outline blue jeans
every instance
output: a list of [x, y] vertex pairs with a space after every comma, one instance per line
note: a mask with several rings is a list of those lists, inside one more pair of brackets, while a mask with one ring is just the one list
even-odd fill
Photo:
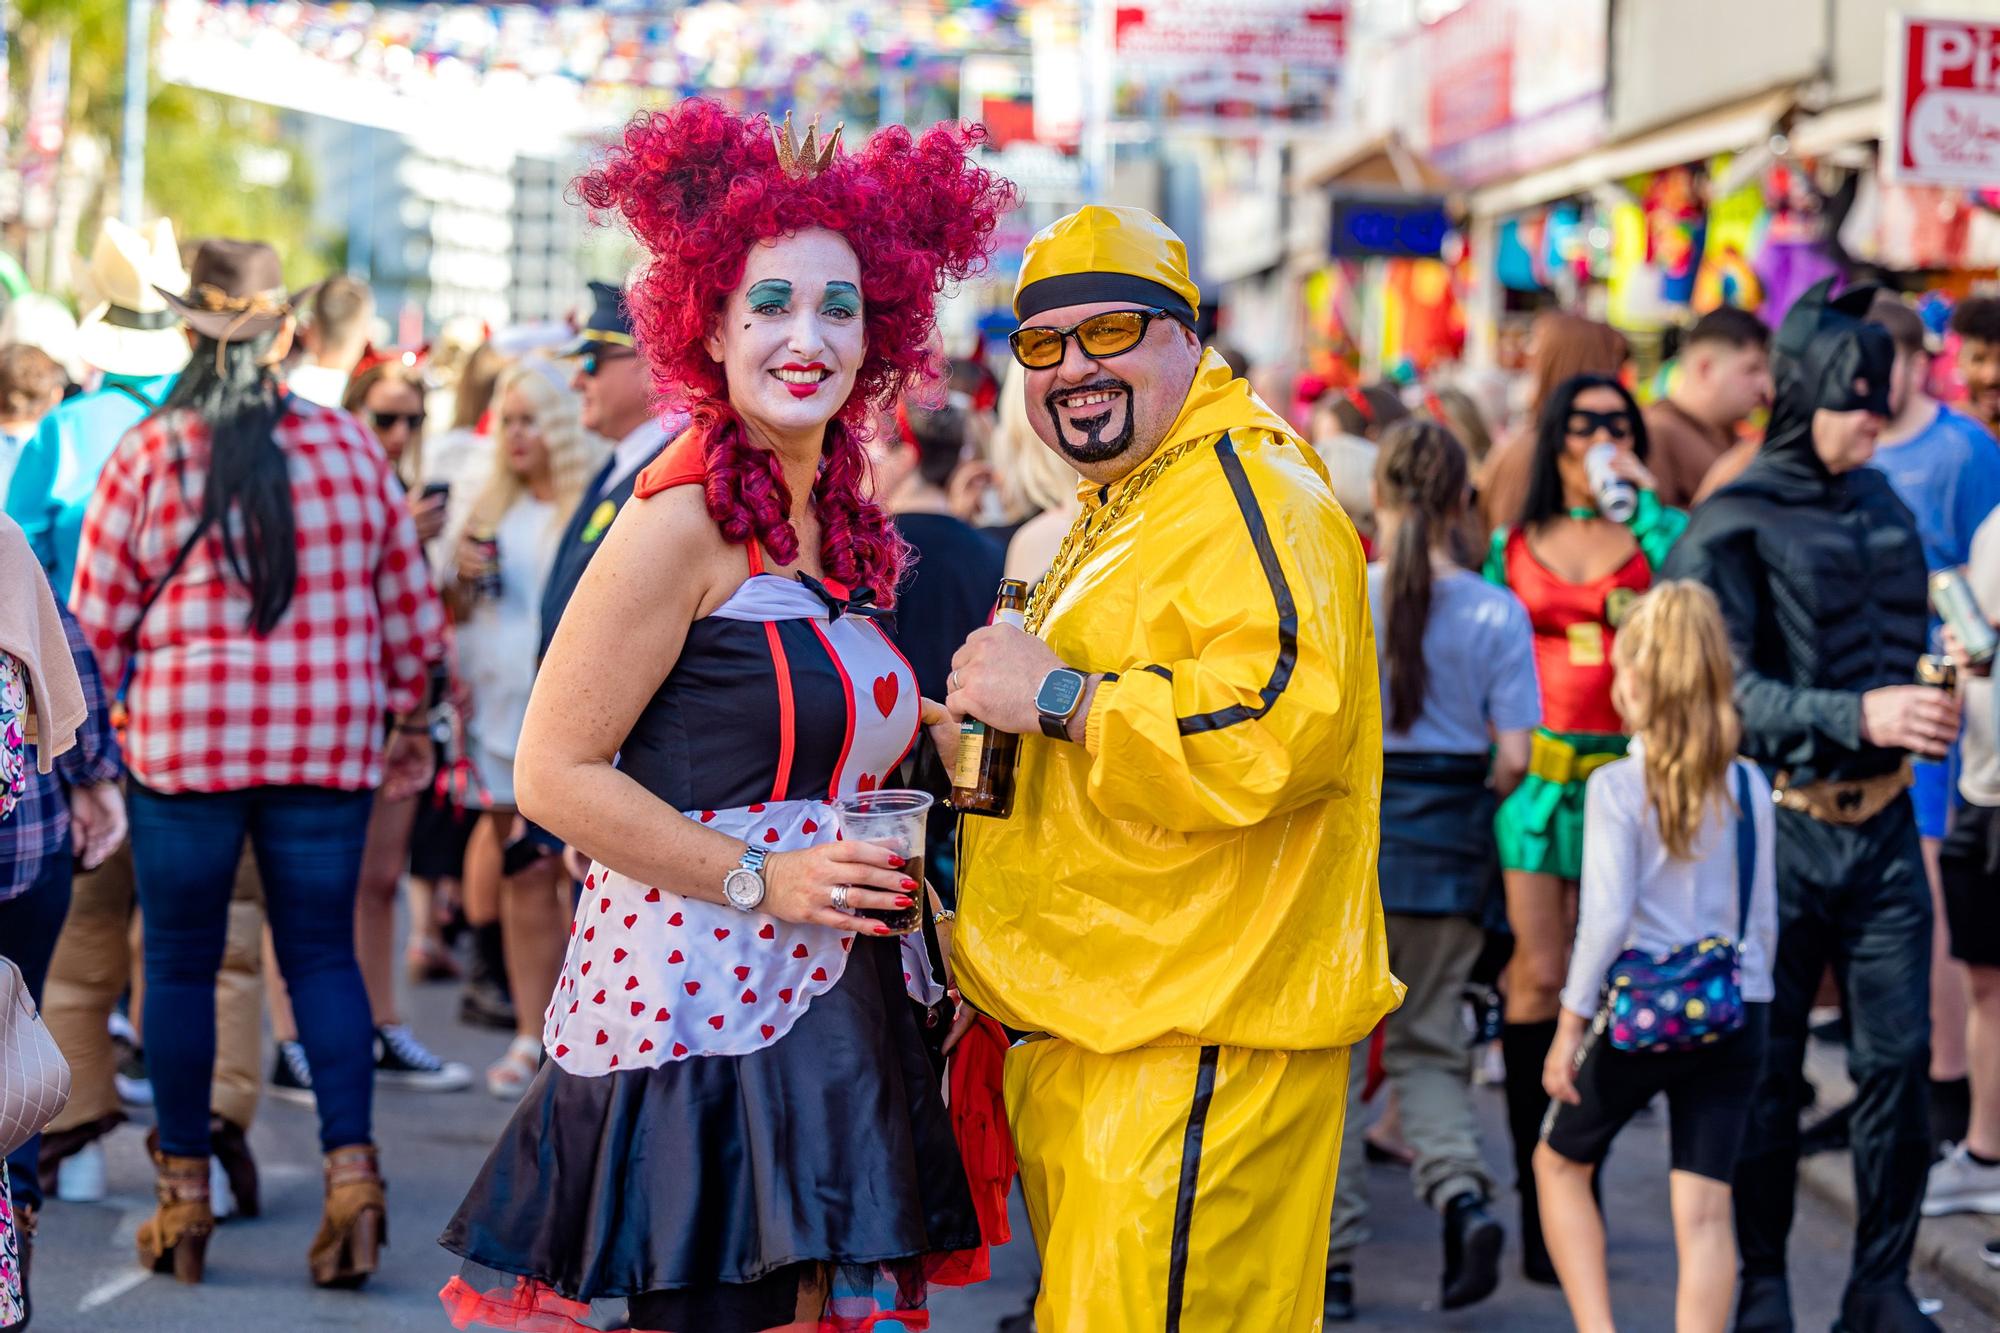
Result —
[[[67, 845], [50, 853], [25, 892], [0, 903], [0, 953], [13, 961], [23, 974], [28, 993], [39, 1008], [51, 960], [71, 903], [72, 859]], [[7, 1156], [6, 1163], [14, 1204], [40, 1208], [43, 1198], [37, 1175], [40, 1135], [36, 1135]]]
[[145, 1009], [144, 1034], [162, 1152], [183, 1156], [206, 1156], [210, 1150], [210, 1089], [216, 1046], [214, 990], [224, 950], [228, 911], [244, 840], [248, 835], [258, 863], [275, 954], [290, 993], [299, 1033], [311, 1066], [324, 1151], [370, 1143], [374, 1029], [354, 946], [353, 911], [373, 793], [302, 787], [269, 787], [221, 793], [159, 794], [134, 782], [128, 807], [137, 892], [144, 922]]

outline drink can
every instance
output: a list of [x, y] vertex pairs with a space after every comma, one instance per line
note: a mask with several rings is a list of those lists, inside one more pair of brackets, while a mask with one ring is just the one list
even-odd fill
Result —
[[1599, 513], [1610, 521], [1621, 523], [1628, 521], [1637, 510], [1638, 490], [1632, 483], [1615, 472], [1612, 465], [1618, 451], [1616, 445], [1600, 444], [1590, 447], [1585, 457], [1588, 480]]
[[486, 571], [472, 581], [470, 589], [475, 596], [497, 598], [501, 595], [501, 578], [499, 568], [499, 550], [497, 540], [491, 537], [475, 537], [468, 537], [468, 542], [479, 555]]
[[1944, 656], [1926, 653], [1918, 659], [1916, 678], [1917, 683], [1949, 692], [1956, 692], [1958, 676], [1956, 663]]
[[2000, 644], [2000, 637], [1982, 610], [1961, 570], [1954, 568], [1939, 571], [1931, 576], [1929, 586], [1931, 605], [1940, 618], [1955, 634], [1972, 662], [1984, 663], [1992, 659]]

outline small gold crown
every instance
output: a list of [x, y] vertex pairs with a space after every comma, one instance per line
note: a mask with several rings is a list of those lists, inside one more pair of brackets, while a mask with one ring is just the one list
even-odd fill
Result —
[[838, 123], [832, 133], [822, 143], [818, 141], [818, 119], [816, 115], [801, 143], [794, 135], [791, 114], [788, 110], [781, 127], [773, 127], [772, 134], [780, 165], [789, 175], [804, 178], [819, 174], [832, 165], [844, 128], [844, 122]]

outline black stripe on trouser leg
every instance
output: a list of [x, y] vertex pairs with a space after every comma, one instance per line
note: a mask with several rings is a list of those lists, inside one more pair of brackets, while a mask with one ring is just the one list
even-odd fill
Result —
[[1193, 1212], [1198, 1183], [1200, 1160], [1206, 1118], [1212, 1097], [1220, 1047], [1205, 1046], [1201, 1048], [1195, 1092], [1184, 1135], [1183, 1152], [1172, 1237], [1164, 1333], [1179, 1333]]

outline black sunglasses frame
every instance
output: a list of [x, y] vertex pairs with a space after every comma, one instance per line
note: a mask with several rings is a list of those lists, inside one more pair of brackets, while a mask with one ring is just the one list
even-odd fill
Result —
[[427, 418], [427, 412], [403, 413], [371, 411], [368, 415], [377, 432], [389, 430], [396, 423], [403, 422], [412, 433], [422, 431]]
[[[1115, 358], [1131, 351], [1143, 342], [1152, 321], [1162, 317], [1172, 318], [1170, 312], [1160, 307], [1136, 307], [1122, 310], [1102, 311], [1065, 328], [1039, 327], [1018, 329], [1008, 337], [1010, 351], [1016, 361], [1026, 369], [1045, 370], [1059, 366], [1066, 355], [1067, 343], [1086, 324], [1109, 315], [1136, 314], [1142, 316], [1138, 333], [1131, 345], [1113, 352], [1094, 354], [1083, 348], [1085, 355], [1095, 361]], [[1059, 354], [1055, 360], [1044, 365], [1033, 365], [1022, 356], [1017, 340], [1027, 333], [1059, 335]]]
[[[1565, 428], [1567, 435], [1578, 438], [1591, 438], [1601, 430], [1610, 434], [1613, 439], [1623, 441], [1633, 438], [1635, 429], [1631, 413], [1623, 408], [1608, 412], [1596, 412], [1572, 407], [1567, 414]], [[1581, 417], [1586, 423], [1586, 429], [1578, 430], [1576, 423]]]
[[583, 354], [580, 359], [582, 375], [589, 378], [596, 378], [605, 363], [629, 359], [637, 355], [636, 351], [619, 351], [614, 353], [603, 351], [594, 351]]

